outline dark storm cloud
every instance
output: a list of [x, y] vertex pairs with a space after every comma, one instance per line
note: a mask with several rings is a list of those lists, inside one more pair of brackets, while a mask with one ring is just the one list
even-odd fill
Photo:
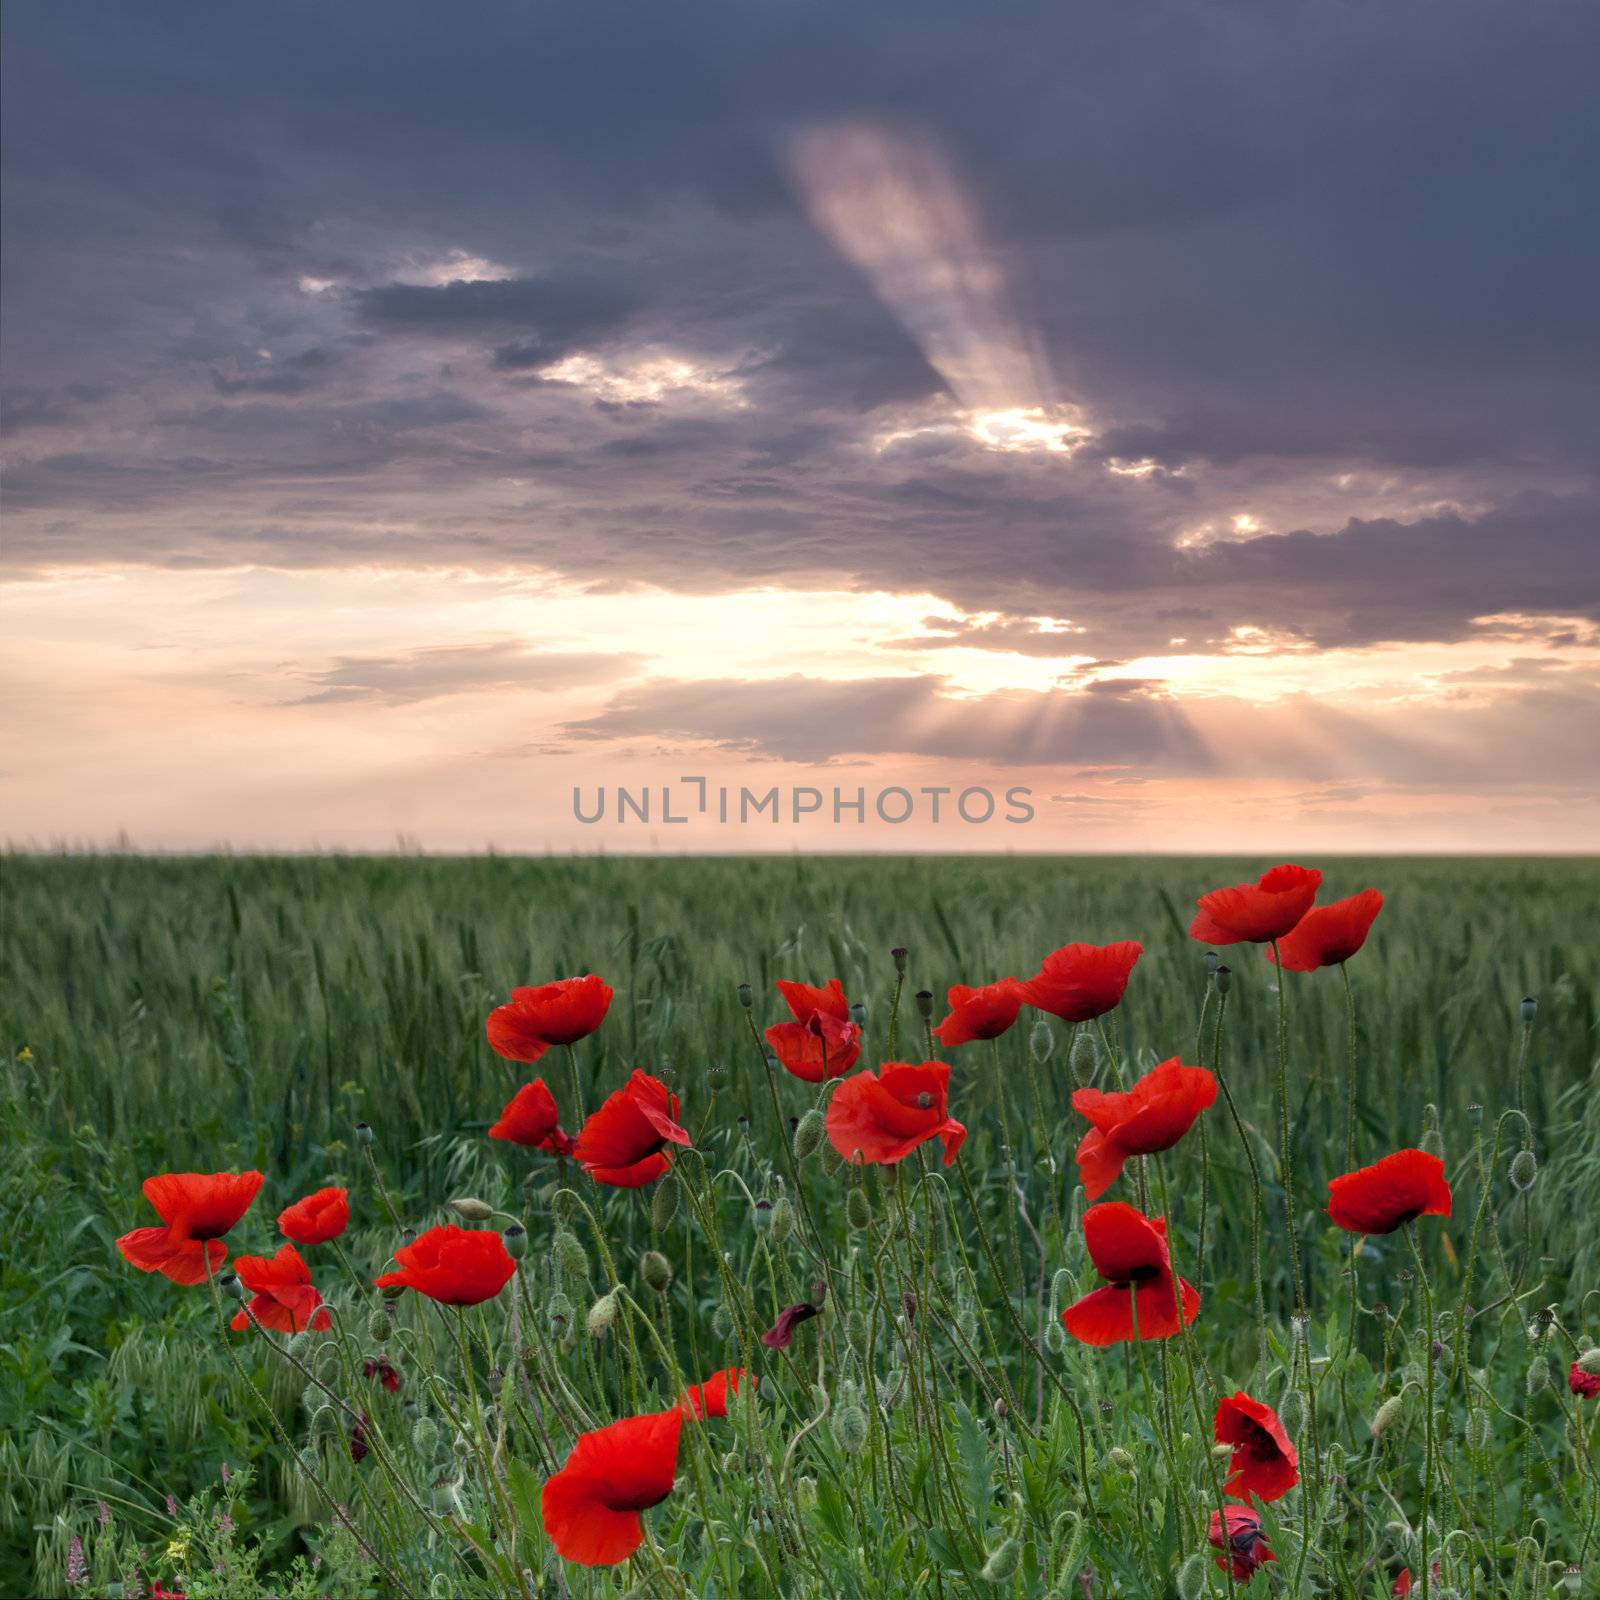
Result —
[[[1596, 616], [1600, 214], [1580, 204], [1600, 153], [1591, 81], [1600, 11], [1543, 0], [1398, 6], [1025, 3], [994, 14], [954, 0], [823, 1], [802, 13], [723, 0], [614, 17], [595, 7], [493, 8], [464, 30], [447, 7], [359, 0], [331, 8], [296, 2], [261, 11], [92, 4], [10, 8], [4, 55], [8, 561], [25, 567], [125, 559], [159, 564], [520, 563], [705, 590], [761, 580], [909, 588], [1000, 617], [940, 641], [1051, 655], [1028, 617], [1070, 618], [1069, 654], [1124, 658], [1179, 638], [1213, 651], [1247, 625], [1310, 647], [1459, 637], [1490, 612]], [[1037, 359], [1098, 431], [1073, 459], [989, 456], [949, 429], [880, 437], [944, 393], [924, 350], [801, 213], [782, 155], [795, 130], [844, 118], [933, 131], [965, 173]], [[670, 393], [646, 404], [539, 381], [539, 369], [576, 351], [619, 362], [662, 348], [732, 376], [739, 405]], [[1179, 548], [1180, 534], [1263, 499], [1287, 505], [1266, 537]], [[499, 280], [436, 282], [461, 252], [502, 266]]]

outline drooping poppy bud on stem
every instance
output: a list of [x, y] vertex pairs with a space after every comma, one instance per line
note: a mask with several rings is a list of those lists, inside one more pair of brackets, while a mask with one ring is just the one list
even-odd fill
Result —
[[447, 1208], [470, 1223], [488, 1221], [494, 1214], [493, 1208], [480, 1199], [473, 1197], [458, 1197], [447, 1201]]

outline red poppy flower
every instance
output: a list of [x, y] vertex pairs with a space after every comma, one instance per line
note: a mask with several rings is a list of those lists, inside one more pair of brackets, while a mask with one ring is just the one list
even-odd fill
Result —
[[393, 1393], [398, 1392], [401, 1386], [400, 1374], [385, 1357], [381, 1356], [363, 1361], [363, 1376], [369, 1380], [376, 1379], [387, 1392]]
[[486, 1034], [491, 1047], [505, 1058], [526, 1063], [537, 1062], [551, 1045], [570, 1045], [595, 1032], [605, 1018], [614, 990], [596, 975], [575, 978], [562, 979], [534, 987], [513, 988], [510, 1002], [493, 1010], [486, 1021]]
[[1006, 977], [981, 987], [953, 986], [948, 990], [950, 1013], [933, 1031], [948, 1049], [975, 1041], [992, 1039], [1004, 1033], [1014, 1024], [1024, 999], [1023, 987], [1015, 977]]
[[1297, 1453], [1274, 1409], [1240, 1391], [1218, 1403], [1214, 1421], [1215, 1442], [1233, 1446], [1229, 1477], [1222, 1487], [1225, 1492], [1243, 1500], [1253, 1494], [1263, 1501], [1277, 1500], [1299, 1482]]
[[1210, 891], [1196, 901], [1199, 911], [1190, 928], [1191, 937], [1209, 945], [1229, 945], [1242, 942], [1266, 943], [1289, 933], [1309, 910], [1322, 879], [1319, 870], [1284, 864], [1264, 873], [1256, 884], [1242, 884]]
[[1135, 941], [1121, 941], [1103, 946], [1081, 943], [1068, 944], [1046, 956], [1037, 975], [1022, 985], [1027, 1004], [1072, 1023], [1088, 1022], [1114, 1009], [1122, 1000], [1132, 969], [1142, 954], [1142, 945]]
[[1217, 1092], [1216, 1081], [1208, 1069], [1183, 1065], [1176, 1056], [1151, 1069], [1126, 1092], [1107, 1092], [1085, 1087], [1074, 1092], [1071, 1105], [1093, 1124], [1077, 1146], [1076, 1158], [1087, 1198], [1095, 1200], [1111, 1186], [1129, 1157], [1155, 1153], [1172, 1147], [1183, 1137], [1200, 1113], [1214, 1102]]
[[[1402, 1568], [1396, 1577], [1391, 1588], [1391, 1596], [1402, 1596], [1410, 1594], [1413, 1588], [1413, 1579], [1409, 1568]], [[1439, 1583], [1441, 1576], [1441, 1564], [1433, 1561], [1430, 1565], [1431, 1578], [1434, 1584]]]
[[253, 1201], [264, 1179], [259, 1170], [238, 1174], [167, 1173], [147, 1178], [142, 1191], [166, 1226], [139, 1228], [118, 1238], [117, 1245], [124, 1258], [144, 1272], [160, 1272], [176, 1283], [190, 1285], [202, 1282], [225, 1261], [227, 1252], [221, 1238], [239, 1221]]
[[250, 1328], [252, 1319], [270, 1331], [293, 1333], [309, 1328], [322, 1332], [333, 1325], [319, 1293], [312, 1284], [309, 1268], [292, 1243], [285, 1243], [272, 1258], [243, 1255], [234, 1264], [241, 1284], [254, 1295], [248, 1306], [233, 1317], [229, 1326], [238, 1331]]
[[[1135, 1338], [1135, 1301], [1137, 1312], [1137, 1333], [1140, 1340], [1164, 1339], [1180, 1332], [1164, 1218], [1150, 1218], [1123, 1202], [1106, 1202], [1090, 1207], [1083, 1219], [1085, 1240], [1091, 1260], [1108, 1285], [1086, 1294], [1061, 1314], [1067, 1333], [1087, 1344], [1101, 1347]], [[1193, 1322], [1200, 1308], [1200, 1295], [1182, 1279], [1183, 1326]]]
[[859, 1029], [853, 1020], [840, 981], [835, 978], [822, 988], [780, 979], [775, 984], [789, 1006], [794, 1021], [769, 1026], [764, 1032], [767, 1043], [787, 1071], [805, 1081], [815, 1083], [841, 1076], [855, 1065], [860, 1056]]
[[1418, 1149], [1404, 1149], [1358, 1170], [1329, 1181], [1329, 1215], [1337, 1226], [1352, 1233], [1370, 1235], [1390, 1233], [1421, 1215], [1450, 1216], [1452, 1197], [1441, 1158]]
[[343, 1233], [349, 1221], [348, 1189], [340, 1187], [326, 1187], [292, 1204], [281, 1212], [278, 1219], [279, 1230], [286, 1237], [300, 1244], [310, 1246], [327, 1242]]
[[877, 1076], [868, 1070], [843, 1081], [835, 1091], [826, 1113], [825, 1128], [835, 1151], [846, 1160], [874, 1164], [894, 1164], [931, 1139], [939, 1138], [944, 1148], [944, 1165], [952, 1164], [967, 1134], [963, 1125], [948, 1116], [948, 1064], [928, 1060], [920, 1065], [886, 1062]]
[[[695, 1420], [726, 1417], [729, 1392], [737, 1396], [741, 1383], [747, 1375], [744, 1368], [726, 1368], [716, 1373], [703, 1384], [689, 1386], [680, 1398], [679, 1404], [687, 1416]], [[751, 1383], [755, 1384], [757, 1380], [751, 1376]]]
[[[1227, 1557], [1219, 1556], [1216, 1563], [1220, 1571], [1231, 1561], [1233, 1579], [1240, 1581], [1248, 1581], [1262, 1564], [1277, 1560], [1261, 1528], [1261, 1519], [1255, 1511], [1243, 1506], [1227, 1506], [1225, 1510], [1227, 1533]], [[1224, 1512], [1212, 1511], [1208, 1532], [1208, 1542], [1219, 1551], [1224, 1550], [1223, 1525]]]
[[517, 1270], [498, 1231], [463, 1229], [453, 1225], [436, 1226], [394, 1252], [398, 1268], [373, 1280], [378, 1288], [409, 1288], [437, 1302], [450, 1305], [474, 1305], [496, 1297]]
[[676, 1407], [663, 1413], [627, 1418], [579, 1436], [564, 1466], [543, 1486], [541, 1506], [544, 1527], [559, 1555], [584, 1566], [614, 1565], [632, 1555], [644, 1538], [640, 1512], [664, 1501], [673, 1488], [684, 1412]]
[[506, 1106], [499, 1120], [488, 1129], [490, 1138], [570, 1156], [576, 1142], [559, 1127], [557, 1102], [543, 1079], [538, 1079], [521, 1087]]
[[1580, 1359], [1573, 1362], [1569, 1370], [1569, 1389], [1572, 1394], [1583, 1399], [1590, 1399], [1600, 1396], [1600, 1373], [1585, 1370]]
[[180, 1590], [168, 1590], [158, 1581], [153, 1581], [149, 1593], [150, 1600], [186, 1600], [186, 1595]]
[[680, 1103], [659, 1080], [637, 1068], [625, 1088], [611, 1094], [587, 1119], [576, 1140], [573, 1153], [595, 1181], [617, 1187], [638, 1188], [652, 1182], [667, 1171], [671, 1161], [665, 1149], [666, 1144], [691, 1145], [691, 1137], [676, 1121]]
[[[1373, 887], [1354, 896], [1310, 909], [1289, 933], [1280, 938], [1277, 949], [1278, 962], [1284, 969], [1305, 972], [1343, 963], [1360, 950], [1383, 903], [1382, 893]], [[1269, 947], [1263, 952], [1269, 961], [1273, 960], [1274, 951]]]
[[762, 1343], [768, 1348], [785, 1349], [790, 1346], [795, 1330], [800, 1324], [817, 1316], [820, 1308], [809, 1302], [802, 1302], [783, 1309], [779, 1314], [773, 1326], [761, 1335]]

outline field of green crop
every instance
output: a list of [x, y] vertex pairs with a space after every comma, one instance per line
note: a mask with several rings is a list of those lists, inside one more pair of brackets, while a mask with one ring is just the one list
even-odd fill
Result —
[[[1324, 900], [1377, 885], [1387, 904], [1348, 973], [1356, 1033], [1338, 969], [1279, 975], [1255, 945], [1227, 948], [1225, 993], [1186, 929], [1198, 894], [1257, 876], [1271, 861], [1168, 859], [153, 859], [7, 856], [3, 868], [4, 1175], [0, 1205], [0, 1592], [21, 1594], [681, 1596], [1387, 1596], [1409, 1571], [1416, 1595], [1600, 1594], [1600, 1400], [1579, 1397], [1568, 1370], [1600, 1340], [1599, 863], [1592, 860], [1324, 860]], [[968, 1129], [959, 1165], [942, 1166], [937, 1142], [895, 1166], [850, 1167], [794, 1130], [828, 1092], [771, 1067], [758, 1035], [786, 1015], [774, 979], [839, 980], [865, 1011], [860, 1069], [930, 1056], [915, 991], [931, 990], [936, 1023], [949, 985], [1028, 975], [1060, 944], [1124, 939], [1146, 947], [1119, 1008], [1078, 1029], [1028, 1010], [999, 1040], [931, 1052], [951, 1064], [950, 1113]], [[1203, 1301], [1183, 1336], [1093, 1349], [1066, 1336], [1059, 1312], [1101, 1282], [1084, 1250], [1074, 1086], [1113, 1088], [1171, 1056], [1218, 1071], [1227, 1090], [1173, 1149], [1135, 1159], [1107, 1198], [1167, 1212], [1173, 1265]], [[261, 1196], [227, 1238], [229, 1257], [274, 1251], [279, 1210], [325, 1184], [348, 1186], [353, 1220], [342, 1240], [304, 1250], [335, 1319], [331, 1333], [224, 1332], [227, 1290], [135, 1271], [114, 1241], [156, 1220], [139, 1187], [155, 1172], [262, 1171]], [[754, 1373], [725, 1417], [684, 1422], [674, 1490], [644, 1516], [644, 1545], [612, 1568], [563, 1562], [546, 1537], [540, 1495], [582, 1431], [673, 1406], [684, 1386], [730, 1366]], [[650, 1188], [605, 1188], [569, 1162], [485, 1136], [520, 1083], [545, 1077], [572, 1132], [574, 1077], [590, 1110], [637, 1066], [669, 1083], [694, 1142]], [[1298, 1484], [1254, 1510], [1272, 1559], [1248, 1578], [1220, 1569], [1206, 1535], [1230, 1461], [1212, 1439], [1217, 1399], [1239, 1390], [1273, 1406], [1298, 1450]], [[492, 1302], [456, 1313], [409, 1293], [387, 1305], [370, 1288], [403, 1237], [442, 1222], [526, 1230], [516, 1278]], [[1327, 1218], [1327, 1179], [1343, 1171], [1353, 1041], [1357, 1165], [1407, 1146], [1443, 1154], [1453, 1211], [1362, 1242]], [[599, 1031], [529, 1068], [495, 1055], [483, 1024], [513, 986], [595, 972], [616, 990]], [[780, 1350], [759, 1337], [795, 1304], [821, 1307]], [[1291, 1226], [1304, 1270], [1304, 1314], [1296, 1315]], [[1280, 1001], [1289, 1165], [1279, 1123]]]

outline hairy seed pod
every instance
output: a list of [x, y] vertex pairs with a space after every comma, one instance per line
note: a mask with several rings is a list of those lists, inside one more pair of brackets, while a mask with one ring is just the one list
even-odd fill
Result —
[[1094, 1037], [1087, 1031], [1080, 1027], [1074, 1036], [1069, 1063], [1072, 1074], [1081, 1082], [1091, 1078], [1097, 1066], [1097, 1051]]
[[1117, 1471], [1127, 1473], [1135, 1473], [1138, 1465], [1131, 1453], [1121, 1446], [1114, 1446], [1106, 1453], [1105, 1464]]
[[719, 1340], [726, 1340], [732, 1335], [735, 1325], [733, 1316], [726, 1304], [718, 1304], [713, 1313], [712, 1322], [713, 1332]]
[[820, 1148], [819, 1157], [821, 1167], [824, 1177], [830, 1179], [834, 1178], [845, 1164], [844, 1159], [833, 1146], [831, 1142], [824, 1142]]
[[1046, 1020], [1041, 1016], [1034, 1024], [1029, 1034], [1028, 1045], [1030, 1054], [1035, 1061], [1041, 1064], [1047, 1063], [1053, 1054], [1055, 1042], [1054, 1034]]
[[1179, 1569], [1176, 1584], [1179, 1600], [1198, 1600], [1209, 1592], [1209, 1575], [1207, 1558], [1198, 1552], [1188, 1558]]
[[1550, 1364], [1541, 1356], [1530, 1362], [1526, 1375], [1525, 1386], [1526, 1394], [1531, 1398], [1550, 1386], [1552, 1382]]
[[473, 1222], [481, 1222], [489, 1220], [494, 1214], [492, 1207], [482, 1200], [474, 1197], [456, 1197], [447, 1202], [448, 1208], [466, 1221]]
[[381, 1345], [392, 1337], [394, 1329], [393, 1319], [387, 1307], [381, 1305], [374, 1308], [369, 1315], [367, 1326], [368, 1335], [373, 1342]]
[[850, 1403], [842, 1406], [832, 1416], [831, 1429], [834, 1439], [842, 1451], [852, 1455], [860, 1451], [868, 1436], [868, 1422], [865, 1412], [857, 1405]]
[[658, 1181], [651, 1199], [651, 1226], [656, 1233], [663, 1233], [675, 1217], [680, 1202], [680, 1186], [677, 1176], [669, 1172]]
[[591, 1305], [586, 1316], [586, 1330], [591, 1337], [598, 1339], [604, 1337], [615, 1323], [619, 1311], [618, 1294], [613, 1290], [595, 1300]]
[[814, 1107], [807, 1110], [800, 1118], [793, 1135], [793, 1151], [797, 1160], [804, 1161], [822, 1147], [825, 1137], [825, 1118], [823, 1112]]
[[576, 1282], [586, 1279], [589, 1271], [588, 1258], [576, 1236], [567, 1229], [559, 1229], [552, 1239], [552, 1254], [559, 1269], [563, 1276]]
[[1513, 1158], [1509, 1170], [1511, 1185], [1520, 1193], [1526, 1193], [1533, 1185], [1538, 1173], [1538, 1164], [1533, 1149], [1525, 1148], [1518, 1151]]
[[1437, 1126], [1424, 1129], [1419, 1142], [1419, 1149], [1442, 1160], [1445, 1153], [1444, 1141], [1442, 1132]]
[[552, 1334], [558, 1338], [568, 1332], [572, 1326], [575, 1313], [573, 1304], [565, 1293], [558, 1291], [550, 1296], [546, 1306], [546, 1314]]
[[1059, 1354], [1066, 1349], [1067, 1340], [1063, 1324], [1057, 1319], [1053, 1318], [1046, 1328], [1044, 1334], [1044, 1342], [1046, 1349], [1052, 1353]]
[[1282, 1396], [1277, 1409], [1280, 1422], [1291, 1438], [1298, 1437], [1304, 1428], [1306, 1420], [1306, 1405], [1304, 1395], [1298, 1390], [1290, 1390]]
[[1600, 1348], [1592, 1347], [1582, 1352], [1576, 1361], [1580, 1370], [1587, 1375], [1592, 1375], [1600, 1374]]
[[1021, 1564], [1022, 1546], [1015, 1537], [1008, 1537], [989, 1554], [979, 1575], [985, 1581], [996, 1584], [1008, 1582], [1017, 1572]]
[[418, 1417], [411, 1428], [411, 1441], [417, 1452], [425, 1457], [431, 1457], [438, 1441], [439, 1427], [432, 1417], [424, 1414]]
[[1381, 1440], [1400, 1418], [1404, 1408], [1404, 1393], [1389, 1397], [1379, 1406], [1371, 1419], [1370, 1430], [1374, 1438]]
[[651, 1250], [643, 1253], [639, 1259], [638, 1268], [640, 1277], [648, 1288], [658, 1293], [664, 1292], [672, 1284], [674, 1273], [670, 1262], [662, 1253]]
[[770, 1235], [774, 1245], [782, 1244], [794, 1231], [796, 1224], [795, 1211], [793, 1206], [786, 1196], [781, 1196], [773, 1205], [770, 1223]]
[[872, 1221], [871, 1208], [864, 1189], [860, 1187], [852, 1187], [848, 1193], [846, 1205], [846, 1215], [850, 1227], [859, 1231], [869, 1228]]

